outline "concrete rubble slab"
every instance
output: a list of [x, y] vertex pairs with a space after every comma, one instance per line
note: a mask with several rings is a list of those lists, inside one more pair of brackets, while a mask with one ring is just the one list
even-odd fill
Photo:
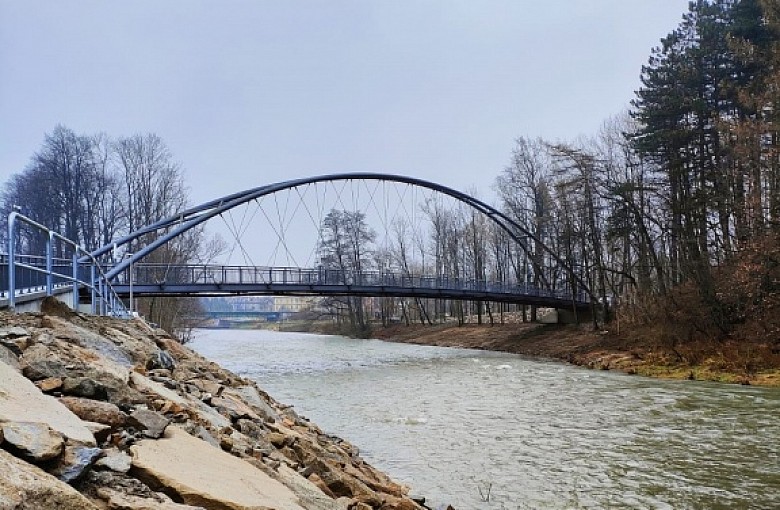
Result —
[[67, 438], [79, 443], [89, 446], [95, 446], [95, 437], [79, 418], [55, 398], [44, 394], [29, 380], [5, 363], [0, 363], [0, 422], [13, 421], [33, 422], [44, 423]]
[[298, 497], [287, 487], [247, 462], [215, 448], [204, 441], [194, 437], [175, 427], [169, 427], [163, 439], [155, 440], [144, 440], [131, 447], [133, 469], [131, 473], [176, 492], [186, 504], [197, 505], [216, 510], [303, 510]]

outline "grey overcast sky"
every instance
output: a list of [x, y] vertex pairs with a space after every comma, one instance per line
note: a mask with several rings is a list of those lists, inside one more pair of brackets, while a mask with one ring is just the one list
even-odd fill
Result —
[[161, 135], [185, 170], [193, 203], [242, 189], [294, 177], [342, 171], [369, 171], [408, 174], [489, 195], [493, 180], [509, 160], [514, 138], [523, 135], [565, 140], [595, 133], [605, 119], [625, 109], [639, 84], [639, 73], [653, 46], [680, 22], [688, 0], [301, 1], [73, 1], [0, 0], [0, 183], [23, 168], [58, 122], [82, 134], [104, 132], [112, 136], [151, 132]]

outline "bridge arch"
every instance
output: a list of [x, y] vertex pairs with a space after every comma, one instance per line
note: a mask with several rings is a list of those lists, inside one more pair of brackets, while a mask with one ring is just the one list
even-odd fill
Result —
[[[360, 172], [329, 174], [289, 180], [250, 189], [224, 196], [190, 208], [176, 215], [171, 216], [141, 228], [92, 252], [91, 256], [98, 258], [147, 234], [164, 230], [168, 231], [127, 258], [117, 263], [106, 274], [106, 278], [110, 280], [120, 274], [133, 264], [138, 262], [157, 249], [186, 232], [227, 211], [268, 195], [306, 185], [326, 182], [359, 180], [368, 181], [384, 181], [415, 186], [446, 195], [482, 213], [506, 233], [525, 253], [529, 253], [528, 240], [532, 241], [549, 255], [592, 300], [593, 296], [588, 286], [574, 269], [553, 250], [526, 228], [501, 211], [483, 201], [455, 189], [436, 183], [413, 177], [391, 174]], [[537, 262], [531, 259], [537, 273], [547, 287], [542, 269]]]

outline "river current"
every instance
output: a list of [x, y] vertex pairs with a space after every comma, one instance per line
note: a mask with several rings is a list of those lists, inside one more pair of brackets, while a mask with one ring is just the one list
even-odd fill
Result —
[[364, 459], [411, 487], [411, 494], [425, 496], [431, 508], [450, 503], [457, 509], [580, 508], [650, 508], [659, 509], [780, 508], [780, 390], [695, 382], [665, 381], [581, 368], [502, 353], [401, 344], [318, 335], [239, 330], [199, 330], [190, 347], [223, 366], [255, 381], [271, 395], [319, 425], [324, 431], [344, 438], [359, 447]]

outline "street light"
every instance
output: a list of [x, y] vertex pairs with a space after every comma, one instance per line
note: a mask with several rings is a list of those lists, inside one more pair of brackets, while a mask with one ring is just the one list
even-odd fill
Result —
[[124, 257], [127, 258], [129, 257], [131, 260], [129, 268], [129, 309], [131, 316], [134, 316], [134, 306], [133, 283], [134, 278], [133, 267], [133, 263], [132, 258], [134, 254], [132, 253], [125, 253]]

